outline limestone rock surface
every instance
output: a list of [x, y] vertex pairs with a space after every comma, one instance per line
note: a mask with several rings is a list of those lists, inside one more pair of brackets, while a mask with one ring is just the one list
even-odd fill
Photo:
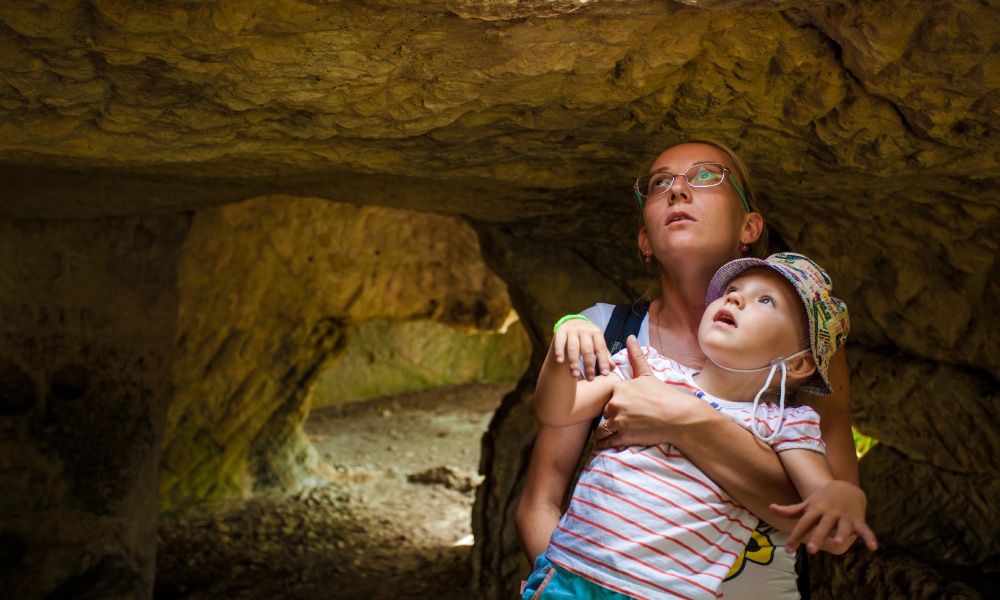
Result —
[[[165, 437], [161, 506], [244, 491], [262, 483], [294, 486], [320, 468], [299, 431], [315, 376], [344, 349], [350, 325], [370, 319], [430, 319], [470, 328], [494, 328], [514, 305], [535, 351], [535, 363], [497, 413], [483, 447], [483, 481], [475, 514], [475, 580], [486, 597], [508, 597], [522, 575], [512, 520], [535, 427], [530, 409], [533, 374], [555, 317], [600, 302], [638, 297], [649, 278], [635, 252], [631, 183], [661, 149], [687, 137], [714, 137], [735, 147], [748, 164], [777, 245], [806, 253], [828, 268], [852, 312], [853, 417], [885, 444], [862, 471], [886, 554], [819, 562], [826, 594], [866, 598], [866, 584], [885, 597], [987, 597], [998, 572], [996, 499], [1000, 343], [998, 241], [1000, 237], [1000, 6], [976, 0], [457, 0], [129, 2], [118, 0], [7, 0], [0, 9], [0, 213], [3, 250], [0, 424], [42, 446], [47, 437], [26, 433], [48, 406], [36, 400], [56, 362], [89, 367], [96, 356], [146, 357], [149, 382], [115, 388], [106, 402], [130, 407], [130, 434], [118, 432], [121, 452], [141, 454], [144, 468], [154, 464], [159, 427]], [[11, 577], [28, 572], [38, 559], [23, 520], [0, 521]], [[116, 553], [95, 566], [54, 558], [60, 566], [41, 586], [47, 594], [83, 572], [99, 585], [116, 580]], [[48, 481], [60, 459], [33, 457], [30, 450], [23, 471]], [[193, 224], [178, 258], [179, 240], [143, 218]], [[91, 294], [36, 282], [71, 276], [104, 288]], [[76, 500], [58, 490], [79, 480], [70, 473], [50, 480], [64, 512], [74, 514]], [[114, 486], [156, 485], [124, 468], [104, 470]], [[502, 281], [460, 267], [478, 252]], [[415, 242], [412, 264], [395, 241], [407, 228]], [[148, 398], [150, 426], [126, 399]], [[86, 248], [72, 261], [58, 238]], [[124, 555], [148, 556], [149, 548], [136, 541]], [[92, 367], [113, 382], [123, 377], [114, 368]], [[166, 320], [154, 326], [141, 322], [146, 309]], [[21, 477], [21, 467], [4, 465], [0, 478]], [[20, 486], [16, 503], [31, 497], [35, 484]], [[419, 212], [454, 219], [420, 222]], [[443, 242], [458, 234], [460, 254]], [[423, 270], [423, 259], [449, 264]]]
[[503, 282], [484, 267], [474, 230], [450, 217], [374, 207], [359, 207], [314, 199], [264, 198], [197, 212], [179, 266], [178, 342], [161, 477], [161, 508], [171, 511], [198, 502], [244, 494], [274, 485], [293, 492], [323, 474], [323, 467], [300, 429], [309, 408], [309, 397], [319, 375], [345, 351], [354, 324], [374, 319], [433, 319], [471, 330], [496, 330], [506, 323], [512, 309]]
[[313, 393], [311, 407], [316, 408], [403, 393], [476, 382], [492, 383], [517, 381], [526, 370], [531, 353], [530, 343], [519, 321], [509, 324], [504, 332], [463, 333], [441, 324], [424, 321], [399, 323], [382, 321], [369, 321], [352, 327], [349, 345], [341, 359], [319, 376]]
[[5, 598], [78, 597], [109, 598], [150, 597], [153, 587], [157, 517], [157, 481], [169, 396], [178, 316], [177, 267], [190, 216], [103, 219], [85, 222], [49, 221], [0, 221], [0, 321], [0, 505], [0, 595]]

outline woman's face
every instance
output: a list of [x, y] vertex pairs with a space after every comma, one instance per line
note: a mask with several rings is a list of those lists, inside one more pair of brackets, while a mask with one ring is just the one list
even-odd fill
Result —
[[[756, 213], [746, 213], [738, 194], [728, 176], [722, 184], [712, 187], [692, 188], [684, 176], [675, 176], [668, 191], [648, 198], [643, 209], [643, 222], [639, 242], [644, 254], [653, 253], [662, 264], [672, 260], [702, 258], [718, 264], [739, 257], [742, 243], [754, 241], [757, 235], [747, 230], [747, 221], [760, 218]], [[663, 170], [680, 175], [699, 163], [710, 162], [725, 164], [731, 171], [733, 167], [724, 152], [710, 145], [697, 143], [688, 143], [673, 147], [660, 154], [650, 171]]]

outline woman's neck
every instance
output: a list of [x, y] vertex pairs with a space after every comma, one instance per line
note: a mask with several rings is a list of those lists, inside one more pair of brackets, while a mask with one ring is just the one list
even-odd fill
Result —
[[[665, 285], [662, 296], [650, 306], [650, 341], [661, 354], [691, 368], [700, 368], [705, 359], [699, 345], [697, 336], [700, 323], [704, 310], [704, 292], [697, 294], [684, 293], [676, 286]], [[701, 301], [694, 300], [700, 296]]]
[[720, 265], [704, 264], [697, 261], [672, 261], [679, 266], [668, 269], [660, 267], [661, 297], [650, 306], [650, 341], [661, 354], [689, 367], [700, 368], [706, 361], [698, 343], [697, 336], [701, 320], [705, 311], [708, 285]]

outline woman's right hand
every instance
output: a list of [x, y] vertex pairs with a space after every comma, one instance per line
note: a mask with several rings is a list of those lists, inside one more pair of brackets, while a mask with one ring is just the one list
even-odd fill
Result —
[[571, 374], [578, 379], [581, 375], [580, 370], [581, 358], [585, 369], [583, 374], [588, 381], [593, 380], [597, 374], [606, 375], [610, 373], [610, 354], [607, 347], [603, 331], [596, 325], [586, 319], [571, 319], [562, 324], [556, 331], [552, 343], [552, 349], [557, 363], [567, 363]]
[[652, 372], [643, 352], [634, 336], [630, 336], [626, 342], [633, 373], [633, 378], [615, 384], [614, 392], [603, 413], [606, 420], [607, 428], [599, 427], [595, 434], [595, 449], [603, 449], [616, 446], [649, 446], [667, 443], [678, 443], [680, 436], [685, 435], [689, 426], [717, 416], [716, 411], [703, 401], [693, 395], [663, 384]]

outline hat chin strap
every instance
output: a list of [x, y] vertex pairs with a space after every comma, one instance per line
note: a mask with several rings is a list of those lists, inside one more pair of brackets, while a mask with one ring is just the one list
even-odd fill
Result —
[[[709, 358], [714, 365], [723, 370], [736, 373], [750, 373], [759, 372], [770, 369], [768, 376], [764, 385], [753, 400], [751, 430], [758, 439], [766, 443], [773, 441], [781, 430], [781, 423], [780, 416], [778, 426], [769, 436], [763, 436], [757, 428], [759, 402], [762, 395], [768, 388], [778, 367], [781, 367], [781, 378], [779, 404], [779, 416], [784, 414], [787, 369], [786, 365], [788, 361], [810, 352], [808, 348], [786, 357], [776, 357], [767, 365], [759, 368], [747, 369], [737, 369], [724, 366]], [[766, 424], [766, 416], [760, 420]]]

